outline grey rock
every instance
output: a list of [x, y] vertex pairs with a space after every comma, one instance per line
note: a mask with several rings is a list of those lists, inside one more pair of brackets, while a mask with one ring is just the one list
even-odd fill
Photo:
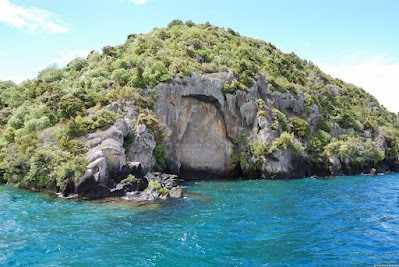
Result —
[[144, 172], [147, 172], [151, 170], [155, 163], [153, 156], [153, 151], [156, 145], [155, 138], [151, 130], [147, 128], [144, 124], [137, 124], [135, 131], [136, 136], [134, 141], [132, 145], [128, 149], [126, 153], [128, 161], [135, 162], [140, 162]]
[[327, 87], [327, 88], [332, 96], [336, 97], [340, 95], [340, 93], [338, 89], [333, 85], [329, 84]]
[[139, 191], [128, 193], [126, 195], [125, 199], [132, 201], [138, 202], [149, 201], [153, 201], [159, 198], [160, 195], [156, 190], [152, 189], [148, 189], [150, 190], [143, 191]]
[[96, 147], [89, 149], [87, 153], [86, 154], [86, 161], [90, 163], [95, 161], [100, 158], [104, 157], [104, 155], [101, 149], [101, 147], [97, 146]]
[[295, 97], [291, 94], [287, 93], [275, 92], [273, 92], [273, 96], [275, 99], [277, 108], [284, 112], [292, 112], [296, 114], [300, 114], [303, 112], [304, 108], [304, 101], [303, 97], [299, 96], [295, 96]]
[[197, 63], [202, 64], [204, 63], [204, 59], [200, 56], [199, 55], [195, 55]]
[[116, 188], [112, 188], [114, 189], [110, 189], [110, 192], [109, 197], [121, 197], [125, 195], [125, 191], [124, 189]]
[[120, 182], [122, 183], [118, 183], [115, 188], [120, 190], [124, 190], [124, 192], [127, 192], [138, 191], [137, 189], [137, 185], [135, 185], [131, 182]]
[[80, 180], [79, 184], [77, 186], [77, 193], [80, 199], [94, 199], [101, 198], [109, 196], [110, 192], [110, 189], [106, 186], [97, 182], [93, 175], [89, 172], [86, 172]]
[[307, 120], [308, 120], [309, 125], [312, 131], [316, 131], [315, 130], [321, 116], [320, 114], [319, 107], [315, 104], [313, 104], [310, 109], [310, 113]]
[[166, 179], [163, 183], [163, 186], [170, 190], [171, 189], [177, 186], [178, 184], [177, 180], [169, 178], [170, 179]]
[[269, 144], [273, 142], [275, 139], [274, 133], [271, 127], [271, 123], [270, 122], [267, 118], [261, 116], [257, 118], [257, 125], [254, 125], [254, 133], [258, 142]]
[[104, 109], [106, 109], [116, 113], [116, 112], [121, 111], [122, 111], [122, 106], [118, 103], [114, 103], [116, 102], [109, 104], [104, 107]]
[[103, 130], [99, 130], [96, 132], [88, 135], [86, 143], [86, 146], [90, 148], [94, 147], [98, 145], [105, 140], [110, 138], [114, 139], [120, 143], [123, 144], [124, 140], [124, 136], [125, 138], [127, 136], [129, 127], [128, 126], [124, 120], [118, 120], [111, 126], [107, 129]]
[[[173, 170], [176, 173], [186, 173], [183, 175], [190, 175], [190, 173], [201, 172], [213, 173], [222, 175], [228, 169], [232, 151], [232, 144], [226, 137], [226, 127], [221, 113], [213, 104], [198, 100], [194, 98], [183, 98], [180, 113], [180, 119], [177, 123], [177, 127], [173, 131], [172, 139], [166, 147], [166, 160], [170, 159], [177, 163], [177, 169]], [[174, 165], [170, 160], [168, 166]]]
[[337, 137], [343, 134], [345, 134], [348, 132], [345, 129], [341, 128], [339, 124], [337, 123], [331, 123], [331, 129], [330, 133], [332, 137]]
[[196, 75], [190, 76], [187, 86], [182, 87], [181, 96], [203, 96], [209, 99], [215, 99], [219, 106], [224, 106], [224, 97], [221, 90], [222, 89], [228, 74], [226, 73], [215, 73], [209, 74], [202, 76]]
[[248, 126], [252, 126], [256, 118], [258, 109], [257, 104], [253, 101], [251, 101], [244, 104], [240, 107], [240, 112], [241, 116], [244, 120], [246, 125]]
[[182, 198], [184, 197], [184, 193], [182, 189], [180, 188], [172, 188], [169, 192], [170, 197], [173, 198]]
[[90, 172], [92, 174], [96, 181], [97, 182], [105, 184], [108, 184], [109, 172], [107, 163], [105, 158], [103, 157], [101, 157], [90, 163], [89, 164], [87, 167], [88, 172]]
[[144, 177], [144, 175], [141, 164], [140, 162], [127, 162], [128, 168], [128, 174], [134, 175], [137, 178], [135, 179], [140, 179]]
[[331, 175], [336, 176], [342, 176], [343, 174], [342, 165], [340, 161], [337, 157], [331, 157], [330, 156], [329, 161], [331, 168], [330, 167], [331, 172]]

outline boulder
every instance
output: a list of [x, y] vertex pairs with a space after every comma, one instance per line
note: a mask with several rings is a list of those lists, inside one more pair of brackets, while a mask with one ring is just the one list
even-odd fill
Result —
[[[101, 157], [92, 162], [91, 161], [87, 167], [87, 171], [91, 173], [95, 179], [95, 181], [100, 183], [107, 184], [108, 184], [109, 180], [109, 175], [108, 166], [105, 157]], [[81, 180], [83, 179], [82, 177]]]
[[80, 180], [79, 184], [77, 186], [77, 193], [79, 198], [84, 199], [92, 199], [103, 198], [109, 196], [110, 192], [110, 189], [105, 185], [96, 182], [96, 180], [91, 172], [86, 172]]
[[148, 189], [150, 190], [143, 191], [139, 191], [127, 193], [125, 199], [128, 200], [138, 202], [149, 201], [153, 201], [159, 198], [160, 195], [156, 190], [152, 189]]
[[276, 107], [280, 110], [284, 112], [292, 112], [299, 115], [303, 113], [304, 107], [304, 101], [303, 97], [299, 96], [293, 96], [292, 94], [288, 93], [283, 93], [275, 91], [274, 93], [273, 91], [273, 96], [275, 99]]
[[144, 178], [140, 179], [135, 179], [135, 180], [130, 182], [124, 181], [116, 185], [116, 189], [120, 189], [124, 190], [124, 192], [143, 191], [148, 187], [148, 180]]
[[290, 178], [302, 178], [308, 176], [308, 169], [307, 164], [304, 158], [300, 155], [295, 154], [291, 149], [284, 150], [278, 151], [269, 156], [265, 158], [262, 168], [262, 172], [265, 177], [273, 179]]
[[142, 171], [141, 163], [139, 162], [127, 162], [128, 170], [128, 174], [134, 175], [137, 178], [143, 178], [144, 176], [143, 169]]
[[121, 197], [125, 195], [125, 191], [124, 189], [116, 188], [112, 188], [114, 189], [110, 189], [110, 192], [109, 197]]
[[137, 188], [138, 187], [131, 182], [122, 182], [118, 184], [117, 184], [115, 189], [122, 190], [125, 192], [139, 191], [137, 189]]
[[136, 179], [133, 183], [135, 187], [136, 187], [138, 191], [142, 191], [146, 189], [148, 186], [148, 180], [144, 178], [140, 179]]
[[244, 104], [240, 107], [240, 112], [241, 116], [243, 119], [246, 126], [252, 126], [256, 118], [258, 109], [257, 104], [253, 101], [251, 101]]
[[106, 160], [106, 161], [110, 175], [110, 178], [117, 182], [123, 179], [127, 168], [127, 164], [126, 159], [125, 150], [122, 145], [122, 144], [114, 139], [110, 138], [103, 141], [100, 146]]
[[183, 190], [180, 188], [172, 188], [169, 192], [170, 197], [173, 198], [183, 198], [184, 196]]
[[96, 132], [88, 135], [87, 137], [86, 146], [89, 148], [95, 147], [105, 140], [110, 138], [114, 139], [121, 144], [123, 144], [124, 140], [124, 138], [128, 135], [129, 129], [129, 127], [125, 121], [120, 119], [121, 120], [118, 120], [112, 125], [108, 128], [104, 130], [99, 130]]
[[127, 153], [126, 152], [128, 161], [135, 162], [140, 162], [144, 172], [149, 172], [155, 164], [153, 157], [153, 151], [156, 145], [155, 138], [153, 133], [146, 125], [142, 124], [138, 124], [135, 129], [135, 139], [132, 145], [128, 148]]

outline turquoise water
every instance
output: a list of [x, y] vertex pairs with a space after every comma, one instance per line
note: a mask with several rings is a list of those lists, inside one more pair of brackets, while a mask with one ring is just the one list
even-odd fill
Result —
[[45, 194], [29, 192], [0, 186], [0, 265], [11, 266], [294, 266], [399, 264], [399, 175], [386, 175], [375, 177], [358, 176], [326, 179], [307, 179], [284, 181], [209, 181], [188, 183], [186, 189], [190, 193], [186, 199], [141, 206], [122, 203], [103, 203], [62, 200]]

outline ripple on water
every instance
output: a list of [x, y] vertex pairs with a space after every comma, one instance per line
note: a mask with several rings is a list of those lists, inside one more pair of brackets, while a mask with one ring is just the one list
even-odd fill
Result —
[[320, 265], [332, 265], [392, 263], [399, 258], [399, 175], [388, 175], [376, 177], [343, 177], [327, 179], [307, 179], [284, 181], [210, 181], [186, 183], [187, 198], [173, 201], [135, 204], [113, 199], [90, 202], [57, 199], [49, 196], [0, 186], [0, 265], [9, 266], [69, 266], [117, 266], [213, 266]]

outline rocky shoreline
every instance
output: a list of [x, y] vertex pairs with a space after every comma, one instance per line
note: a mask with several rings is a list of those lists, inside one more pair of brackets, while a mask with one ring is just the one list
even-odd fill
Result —
[[[219, 73], [207, 75], [187, 77], [186, 82], [162, 83], [153, 89], [158, 96], [155, 106], [156, 125], [163, 127], [162, 131], [152, 125], [151, 115], [144, 115], [132, 101], [116, 101], [102, 108], [120, 115], [112, 124], [79, 138], [87, 150], [86, 157], [87, 165], [83, 176], [67, 179], [64, 187], [60, 188], [55, 185], [48, 191], [59, 193], [64, 197], [76, 196], [81, 199], [96, 199], [110, 197], [121, 197], [134, 201], [148, 201], [158, 199], [178, 198], [183, 196], [183, 190], [177, 185], [178, 177], [185, 179], [278, 179], [301, 178], [313, 176], [321, 177], [394, 172], [399, 172], [399, 161], [395, 159], [384, 159], [377, 162], [366, 158], [361, 166], [349, 154], [342, 159], [328, 153], [323, 166], [318, 166], [309, 160], [310, 156], [306, 151], [296, 152], [292, 144], [305, 145], [307, 141], [289, 136], [288, 144], [283, 145], [274, 151], [267, 153], [266, 148], [277, 142], [284, 135], [272, 115], [263, 115], [258, 99], [264, 99], [269, 105], [294, 117], [302, 115], [304, 108], [304, 98], [300, 96], [272, 91], [266, 85], [262, 75], [248, 92], [238, 91], [234, 94], [223, 95], [222, 90], [224, 84], [232, 79], [232, 73]], [[322, 115], [314, 104], [309, 111], [308, 121], [311, 132], [316, 132]], [[354, 134], [354, 129], [344, 129], [335, 123], [331, 123], [330, 136], [337, 139], [341, 136]], [[382, 151], [390, 150], [387, 140], [382, 134], [379, 138], [378, 149]], [[16, 173], [7, 182], [11, 185], [22, 179]], [[41, 135], [41, 141], [45, 146], [48, 142], [45, 135]], [[156, 155], [157, 148], [162, 148], [164, 154]], [[89, 117], [94, 116], [95, 110], [88, 109]], [[361, 136], [365, 141], [369, 133], [364, 131]], [[49, 128], [46, 135], [51, 135], [53, 129]], [[159, 158], [163, 161], [164, 166], [160, 165]]]

